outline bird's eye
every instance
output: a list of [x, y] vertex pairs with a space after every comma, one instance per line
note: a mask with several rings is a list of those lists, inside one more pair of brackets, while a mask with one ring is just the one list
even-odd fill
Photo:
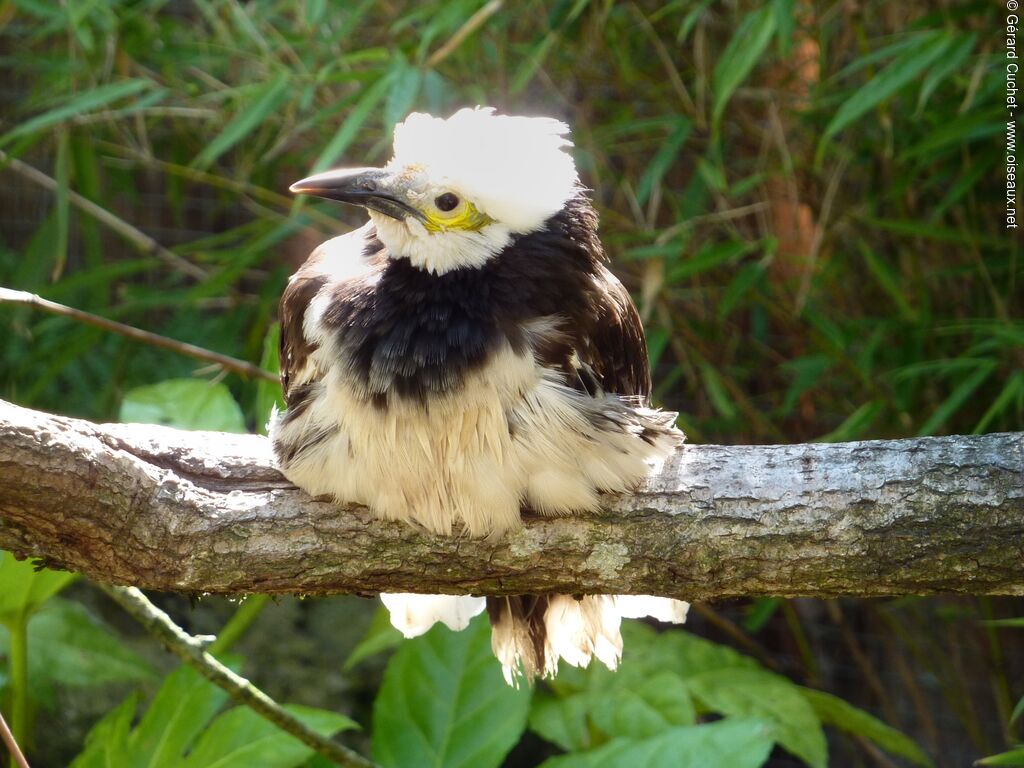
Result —
[[443, 212], [449, 212], [453, 210], [459, 205], [460, 201], [458, 197], [453, 193], [447, 192], [437, 197], [434, 202], [437, 208]]

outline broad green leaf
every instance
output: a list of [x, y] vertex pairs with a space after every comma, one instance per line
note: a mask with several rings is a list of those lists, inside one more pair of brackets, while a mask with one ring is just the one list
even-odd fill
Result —
[[11, 553], [0, 551], [0, 623], [6, 623], [27, 616], [41, 607], [45, 602], [67, 586], [77, 578], [77, 574], [46, 569], [36, 569], [33, 560], [27, 559], [18, 561]]
[[[79, 603], [53, 597], [28, 620], [28, 669], [34, 699], [52, 705], [53, 688], [55, 684], [75, 686], [89, 686], [118, 681], [137, 681], [152, 678], [154, 673], [151, 666], [121, 643], [115, 634]], [[0, 626], [0, 655], [7, 653], [9, 648], [9, 634]]]
[[661, 728], [692, 723], [695, 715], [692, 699], [685, 682], [688, 677], [717, 669], [759, 669], [757, 662], [730, 649], [679, 630], [658, 633], [642, 622], [624, 620], [622, 627], [624, 653], [619, 669], [613, 673], [598, 663], [581, 670], [563, 665], [556, 678], [547, 684], [552, 691], [538, 691], [531, 709], [530, 724], [532, 730], [566, 750], [577, 751], [591, 747], [596, 736], [598, 743], [610, 737], [635, 737], [653, 735]]
[[207, 167], [228, 150], [244, 139], [280, 108], [289, 96], [291, 79], [289, 73], [283, 71], [263, 89], [257, 97], [242, 101], [243, 106], [234, 116], [219, 135], [204, 148], [195, 159], [195, 164], [200, 167]]
[[127, 752], [127, 741], [131, 726], [137, 710], [141, 693], [135, 691], [109, 712], [91, 728], [86, 738], [85, 749], [71, 762], [71, 768], [114, 768]]
[[314, 164], [313, 171], [318, 172], [328, 169], [345, 151], [355, 138], [367, 119], [388, 91], [392, 79], [391, 75], [385, 75], [366, 88], [353, 109], [349, 112], [339, 128], [321, 152]]
[[713, 77], [713, 124], [717, 126], [726, 105], [736, 89], [747, 77], [764, 53], [776, 27], [775, 6], [767, 5], [757, 11], [747, 14], [726, 48], [718, 58]]
[[172, 379], [150, 385], [135, 388], [126, 392], [120, 408], [119, 420], [123, 422], [159, 424], [183, 429], [231, 432], [245, 432], [245, 425], [241, 410], [225, 384], [194, 379]]
[[797, 686], [787, 679], [763, 669], [719, 669], [688, 677], [686, 683], [694, 698], [703, 709], [732, 717], [758, 717], [775, 724], [773, 734], [779, 744], [813, 768], [824, 768], [827, 762], [827, 745], [819, 717]]
[[894, 755], [906, 758], [916, 765], [929, 767], [934, 764], [912, 739], [864, 711], [829, 693], [802, 687], [801, 691], [823, 723], [829, 724], [849, 733], [863, 736]]
[[712, 670], [737, 669], [760, 669], [758, 662], [726, 646], [715, 643], [680, 629], [675, 629], [659, 633], [644, 623], [637, 621], [624, 621], [621, 628], [624, 648], [622, 665], [616, 675], [645, 676], [661, 670], [669, 670], [675, 672], [685, 679]]
[[974, 765], [987, 766], [1024, 766], [1024, 747], [1019, 747], [1012, 750], [978, 760]]
[[694, 724], [696, 717], [695, 707], [687, 688], [678, 674], [666, 670], [640, 679], [631, 680], [625, 685], [614, 684], [592, 697], [591, 718], [593, 724], [609, 737], [647, 738], [656, 736], [672, 726]]
[[530, 687], [511, 688], [505, 682], [490, 647], [490, 634], [487, 619], [478, 616], [465, 631], [453, 632], [440, 624], [421, 637], [406, 642], [390, 660], [374, 705], [373, 734], [373, 755], [385, 767], [421, 766], [483, 768], [499, 766], [507, 752], [517, 743], [526, 723], [531, 693]]
[[396, 647], [401, 644], [403, 639], [401, 633], [391, 625], [389, 612], [384, 607], [378, 607], [374, 614], [370, 625], [364, 637], [352, 651], [344, 663], [343, 670], [347, 671], [353, 668], [365, 659]]
[[0, 147], [14, 139], [49, 128], [70, 118], [93, 111], [119, 100], [154, 87], [155, 83], [146, 79], [132, 79], [100, 86], [83, 92], [71, 98], [62, 101], [61, 105], [34, 117], [15, 127], [0, 137]]
[[[313, 755], [312, 749], [247, 707], [239, 706], [219, 715], [201, 735], [187, 758], [181, 764], [181, 768], [249, 768], [256, 765], [262, 768], [292, 768], [303, 763]], [[289, 705], [284, 708], [313, 730], [324, 736], [331, 736], [340, 731], [359, 727], [353, 721], [341, 714], [314, 708]]]
[[534, 695], [530, 710], [529, 721], [530, 729], [545, 739], [570, 752], [583, 750], [592, 746], [590, 730], [588, 726], [588, 714], [592, 705], [592, 698], [585, 693], [571, 693], [567, 695], [556, 695], [545, 689], [539, 689]]
[[169, 768], [177, 765], [184, 752], [207, 726], [227, 699], [227, 693], [202, 677], [190, 667], [182, 666], [173, 671], [164, 681], [139, 724], [129, 736], [123, 764], [139, 768]]
[[929, 32], [921, 34], [917, 43], [901, 52], [898, 57], [875, 76], [871, 78], [839, 107], [823, 133], [819, 146], [819, 158], [827, 141], [880, 103], [893, 95], [916, 78], [943, 55], [955, 39], [947, 32]]
[[593, 751], [552, 758], [542, 764], [543, 768], [636, 768], [640, 766], [683, 768], [707, 768], [712, 765], [733, 768], [758, 768], [765, 763], [773, 747], [773, 725], [767, 721], [754, 719], [728, 719], [706, 725], [673, 727], [647, 739], [618, 738]]

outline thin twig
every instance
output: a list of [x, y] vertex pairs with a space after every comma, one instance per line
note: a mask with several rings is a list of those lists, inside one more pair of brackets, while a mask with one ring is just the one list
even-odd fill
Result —
[[[171, 251], [131, 224], [74, 191], [68, 190], [68, 200], [81, 210], [116, 232], [144, 252], [152, 254], [174, 268], [198, 280], [205, 280], [208, 276], [208, 272]], [[0, 169], [5, 165], [19, 175], [51, 191], [56, 191], [60, 184], [54, 179], [31, 165], [0, 151]]]
[[503, 4], [503, 0], [492, 0], [476, 12], [436, 51], [429, 57], [426, 63], [426, 68], [434, 68], [450, 55], [474, 32], [479, 28], [492, 16], [500, 10]]
[[30, 306], [106, 330], [141, 342], [173, 351], [186, 356], [216, 364], [222, 368], [242, 375], [277, 382], [278, 376], [251, 363], [245, 361], [147, 331], [45, 299], [33, 293], [0, 287], [0, 303], [12, 303]]
[[248, 707], [280, 728], [294, 736], [321, 755], [341, 766], [360, 768], [375, 768], [374, 763], [356, 752], [312, 730], [250, 682], [223, 665], [205, 650], [203, 641], [190, 635], [173, 622], [167, 614], [156, 606], [137, 588], [101, 585], [102, 589], [151, 634], [162, 642], [167, 649], [207, 679], [223, 689], [236, 701]]
[[29, 764], [20, 749], [11, 731], [3, 717], [2, 713], [0, 713], [0, 739], [6, 747], [10, 754], [15, 765], [19, 768], [30, 768]]

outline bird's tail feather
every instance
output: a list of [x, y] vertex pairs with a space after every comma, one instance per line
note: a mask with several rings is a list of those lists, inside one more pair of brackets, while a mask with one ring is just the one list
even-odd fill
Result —
[[502, 665], [506, 681], [515, 687], [521, 674], [530, 684], [538, 677], [555, 677], [560, 658], [573, 666], [587, 667], [594, 656], [612, 670], [617, 667], [622, 651], [620, 624], [622, 617], [633, 618], [650, 615], [662, 621], [681, 623], [685, 620], [688, 604], [674, 599], [648, 596], [587, 595], [578, 598], [568, 595], [528, 595], [487, 598], [488, 613], [492, 626], [492, 650]]
[[455, 631], [463, 630], [486, 606], [492, 628], [492, 650], [502, 666], [505, 680], [516, 687], [521, 676], [531, 683], [538, 677], [555, 677], [560, 659], [573, 666], [586, 667], [594, 657], [614, 671], [622, 654], [621, 619], [650, 616], [664, 622], [683, 623], [689, 604], [675, 599], [637, 595], [590, 595], [579, 597], [567, 595], [522, 595], [486, 598], [469, 596], [402, 594], [381, 594], [382, 601], [389, 611], [392, 624], [408, 639], [423, 634], [439, 621]]

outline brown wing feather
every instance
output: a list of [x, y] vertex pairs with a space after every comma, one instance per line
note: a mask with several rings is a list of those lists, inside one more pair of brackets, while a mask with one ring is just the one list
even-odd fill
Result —
[[613, 394], [639, 396], [644, 404], [648, 403], [651, 390], [651, 378], [645, 337], [640, 316], [627, 290], [613, 274], [602, 266], [596, 280], [597, 290], [594, 295], [595, 307], [595, 320], [588, 336], [577, 351], [580, 361], [593, 369], [604, 390]]
[[283, 294], [279, 305], [280, 333], [279, 352], [280, 376], [286, 405], [291, 408], [293, 398], [296, 375], [306, 367], [310, 355], [316, 349], [316, 345], [307, 339], [303, 330], [303, 321], [309, 304], [326, 281], [326, 277], [307, 269], [308, 261], [290, 280]]

